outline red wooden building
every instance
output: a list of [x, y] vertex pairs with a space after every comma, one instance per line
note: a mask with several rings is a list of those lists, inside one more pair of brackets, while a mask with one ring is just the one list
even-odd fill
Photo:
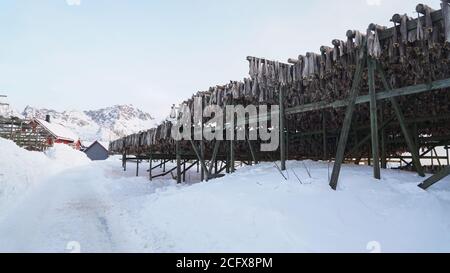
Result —
[[56, 143], [69, 145], [78, 150], [81, 148], [81, 143], [79, 138], [76, 134], [66, 127], [60, 124], [56, 123], [51, 123], [49, 118], [47, 115], [46, 120], [35, 118], [32, 121], [33, 126], [40, 127], [47, 132], [47, 145], [51, 146]]

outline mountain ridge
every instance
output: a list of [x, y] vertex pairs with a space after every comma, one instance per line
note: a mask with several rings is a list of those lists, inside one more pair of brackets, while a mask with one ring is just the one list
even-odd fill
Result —
[[39, 108], [28, 105], [21, 113], [22, 117], [29, 119], [36, 118], [45, 119], [46, 115], [50, 116], [51, 122], [59, 123], [70, 129], [79, 136], [82, 141], [88, 142], [92, 142], [96, 140], [104, 142], [109, 142], [124, 136], [154, 127], [155, 123], [155, 119], [149, 114], [129, 104], [130, 105], [116, 105], [95, 110], [85, 110], [87, 111], [73, 110], [59, 111], [46, 108]]

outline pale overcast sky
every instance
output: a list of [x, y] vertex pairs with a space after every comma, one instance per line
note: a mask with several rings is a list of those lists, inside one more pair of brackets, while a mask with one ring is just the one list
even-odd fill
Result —
[[166, 116], [172, 103], [178, 103], [197, 91], [233, 80], [239, 80], [248, 75], [248, 64], [244, 58], [249, 55], [284, 61], [309, 51], [318, 52], [320, 45], [329, 45], [332, 39], [345, 37], [346, 29], [357, 29], [364, 31], [371, 22], [392, 26], [389, 21], [394, 13], [406, 13], [415, 17], [415, 5], [422, 2], [438, 10], [440, 0], [347, 0], [343, 1], [259, 0], [172, 0], [0, 0], [0, 94], [7, 94], [9, 102], [19, 110], [28, 105], [65, 110], [75, 109], [84, 110], [119, 104], [133, 104], [159, 118]]

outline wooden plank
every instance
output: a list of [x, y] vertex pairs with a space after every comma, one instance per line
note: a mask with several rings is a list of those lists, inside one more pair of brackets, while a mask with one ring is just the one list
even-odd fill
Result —
[[440, 172], [433, 176], [429, 178], [419, 185], [419, 187], [425, 190], [426, 190], [446, 177], [450, 175], [450, 166], [448, 166], [445, 168]]
[[[396, 89], [388, 90], [383, 91], [376, 94], [376, 99], [381, 100], [388, 99], [396, 97], [409, 95], [418, 94], [431, 91], [443, 89], [450, 87], [450, 78], [448, 79], [440, 80], [425, 84], [420, 84]], [[348, 101], [346, 100], [339, 100], [331, 103], [325, 102], [321, 102], [303, 105], [290, 108], [285, 110], [286, 115], [289, 115], [321, 110], [331, 108], [338, 108], [347, 107]], [[370, 102], [370, 95], [365, 95], [357, 98], [354, 104], [361, 104]]]
[[374, 179], [381, 179], [379, 148], [378, 123], [377, 114], [378, 116], [377, 107], [376, 93], [375, 86], [375, 64], [373, 59], [369, 58], [368, 63], [368, 77], [370, 100], [370, 113], [371, 133], [373, 164]]
[[358, 59], [355, 73], [349, 98], [347, 102], [348, 106], [346, 112], [339, 140], [337, 151], [336, 158], [330, 182], [330, 186], [333, 190], [337, 190], [338, 181], [341, 168], [344, 159], [346, 146], [347, 145], [348, 137], [351, 126], [353, 114], [356, 105], [355, 102], [358, 95], [359, 90], [362, 77], [363, 68], [365, 64], [366, 58], [365, 55], [363, 59]]

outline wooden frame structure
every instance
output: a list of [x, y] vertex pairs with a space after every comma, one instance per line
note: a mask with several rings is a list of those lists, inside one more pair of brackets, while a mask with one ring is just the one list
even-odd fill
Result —
[[[286, 159], [313, 159], [335, 161], [330, 181], [330, 188], [337, 189], [341, 167], [344, 162], [360, 162], [364, 156], [369, 164], [373, 166], [373, 176], [377, 179], [381, 179], [381, 168], [387, 168], [388, 158], [397, 158], [406, 164], [407, 169], [412, 166], [421, 177], [426, 175], [420, 159], [427, 159], [426, 153], [419, 153], [419, 148], [425, 149], [429, 152], [439, 145], [446, 146], [450, 145], [450, 134], [430, 135], [420, 134], [418, 129], [427, 129], [428, 123], [439, 121], [446, 129], [450, 128], [450, 111], [442, 114], [431, 113], [425, 116], [415, 117], [405, 114], [405, 108], [409, 102], [430, 94], [438, 93], [445, 94], [447, 98], [450, 87], [450, 78], [429, 79], [425, 83], [399, 84], [395, 88], [387, 74], [386, 66], [373, 51], [369, 52], [368, 38], [363, 35], [363, 40], [356, 53], [356, 63], [352, 80], [348, 81], [350, 87], [346, 98], [301, 103], [291, 107], [286, 104], [289, 91], [283, 82], [271, 87], [277, 91], [280, 121], [279, 131], [280, 139], [280, 149], [273, 153], [258, 153], [251, 140], [240, 141], [224, 141], [211, 143], [188, 141], [172, 143], [149, 151], [125, 151], [125, 153], [137, 154], [138, 159], [177, 160], [177, 181], [181, 182], [186, 162], [195, 162], [201, 172], [202, 181], [210, 179], [224, 171], [234, 173], [236, 161], [251, 164], [278, 158], [281, 162], [280, 172], [286, 170]], [[442, 10], [433, 10], [419, 3], [416, 10], [423, 15], [417, 19], [409, 19], [396, 14], [392, 19], [396, 23], [406, 19], [405, 24], [389, 28], [371, 24], [368, 29], [381, 41], [391, 39], [401, 29], [409, 33], [419, 30], [420, 25], [440, 24], [445, 27], [445, 48], [450, 47], [450, 5], [448, 0], [442, 0]], [[313, 113], [320, 118], [320, 130], [301, 130], [292, 126], [291, 117], [309, 113]], [[306, 143], [306, 146], [322, 146], [320, 153], [304, 155], [296, 151], [289, 151], [298, 141]], [[338, 128], [328, 128], [327, 123], [331, 118], [327, 111], [339, 111], [343, 112], [342, 125]], [[425, 189], [434, 184], [448, 174], [448, 168], [441, 166], [443, 170], [420, 186]], [[352, 125], [355, 116], [363, 112], [368, 110], [370, 126]], [[408, 152], [410, 156], [390, 152], [389, 145], [404, 147], [404, 152]], [[258, 61], [270, 66], [285, 67], [290, 65], [262, 59]], [[297, 64], [299, 60], [289, 59], [288, 63]], [[355, 36], [355, 31], [348, 31], [347, 36]], [[218, 162], [222, 162], [223, 168], [217, 168]], [[246, 124], [257, 118], [249, 117]], [[259, 121], [271, 119], [269, 115], [266, 119], [259, 117]], [[339, 46], [339, 41], [333, 40], [335, 46]], [[258, 58], [247, 57], [250, 62]], [[399, 132], [387, 134], [387, 130]], [[353, 148], [347, 147], [350, 140]], [[166, 146], [171, 151], [168, 155]], [[444, 64], [448, 60], [441, 60]], [[432, 153], [431, 159], [435, 158]], [[447, 166], [449, 160], [447, 155]], [[324, 51], [328, 52], [325, 46]]]

